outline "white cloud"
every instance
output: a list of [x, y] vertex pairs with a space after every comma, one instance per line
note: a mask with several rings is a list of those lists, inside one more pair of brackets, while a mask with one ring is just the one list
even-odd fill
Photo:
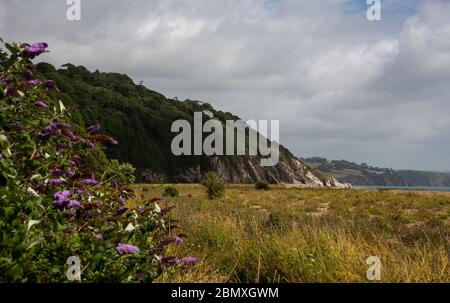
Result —
[[435, 0], [387, 0], [383, 2], [383, 22], [369, 22], [365, 16], [364, 6], [351, 0], [308, 1], [288, 0], [230, 0], [226, 1], [138, 0], [127, 3], [119, 0], [83, 1], [82, 22], [68, 22], [65, 18], [65, 3], [48, 0], [30, 3], [15, 0], [0, 5], [0, 31], [5, 39], [27, 41], [43, 40], [49, 42], [52, 52], [43, 58], [58, 65], [68, 62], [84, 65], [91, 69], [127, 73], [136, 81], [144, 80], [146, 85], [171, 97], [198, 99], [210, 102], [218, 108], [231, 111], [247, 119], [280, 119], [283, 143], [298, 155], [321, 155], [401, 168], [450, 169], [448, 159], [450, 144], [446, 139], [450, 125], [450, 89], [448, 84], [450, 77], [450, 2]]

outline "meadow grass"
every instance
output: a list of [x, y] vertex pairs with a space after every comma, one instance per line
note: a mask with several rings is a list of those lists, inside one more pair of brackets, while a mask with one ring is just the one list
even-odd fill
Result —
[[[172, 232], [186, 234], [186, 243], [180, 246], [172, 245], [167, 252], [174, 255], [199, 257], [202, 261], [188, 270], [179, 271], [167, 270], [158, 282], [368, 282], [366, 274], [369, 267], [365, 260], [370, 256], [378, 256], [382, 261], [381, 282], [450, 282], [449, 256], [450, 252], [450, 194], [424, 193], [377, 190], [342, 190], [291, 188], [283, 186], [273, 186], [269, 191], [258, 191], [251, 185], [227, 185], [224, 198], [208, 200], [202, 185], [172, 185], [180, 192], [180, 196], [162, 199], [161, 207], [176, 205], [170, 216], [181, 229]], [[148, 197], [162, 196], [165, 185], [137, 185], [136, 189]]]

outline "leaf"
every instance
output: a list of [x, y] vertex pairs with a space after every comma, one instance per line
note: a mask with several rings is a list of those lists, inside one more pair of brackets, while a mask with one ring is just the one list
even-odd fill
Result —
[[12, 157], [12, 153], [9, 147], [7, 147], [5, 151], [5, 155], [8, 157]]
[[129, 223], [125, 229], [126, 232], [132, 232], [135, 228], [132, 223]]
[[5, 207], [4, 210], [5, 217], [9, 218], [11, 216], [14, 214], [14, 208], [11, 206], [7, 207]]
[[5, 47], [12, 53], [16, 53], [16, 48], [12, 45], [9, 43], [4, 43]]
[[157, 213], [160, 213], [161, 211], [161, 209], [159, 205], [155, 202], [155, 210], [153, 210]]
[[59, 100], [59, 108], [61, 113], [63, 113], [64, 112], [66, 108], [62, 102], [63, 101]]
[[8, 278], [12, 281], [16, 281], [19, 280], [23, 273], [23, 271], [20, 265], [18, 264], [16, 264], [10, 268], [7, 273]]
[[27, 189], [27, 193], [34, 197], [40, 197], [39, 195], [33, 188], [29, 187]]
[[40, 223], [41, 220], [29, 220], [27, 226], [27, 231], [29, 231], [32, 226], [37, 224]]
[[31, 249], [33, 247], [38, 244], [43, 240], [41, 239], [37, 239], [39, 240], [33, 241], [32, 244], [31, 242], [27, 248], [27, 250]]
[[37, 174], [33, 175], [30, 179], [31, 180], [39, 179], [42, 178], [41, 174]]

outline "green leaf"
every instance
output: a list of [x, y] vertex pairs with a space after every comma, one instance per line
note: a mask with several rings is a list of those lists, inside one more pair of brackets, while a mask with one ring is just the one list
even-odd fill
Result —
[[14, 208], [15, 207], [9, 206], [4, 208], [5, 217], [9, 218], [11, 216], [15, 213]]
[[7, 272], [7, 276], [10, 281], [17, 281], [21, 278], [23, 274], [23, 270], [19, 264], [14, 264]]

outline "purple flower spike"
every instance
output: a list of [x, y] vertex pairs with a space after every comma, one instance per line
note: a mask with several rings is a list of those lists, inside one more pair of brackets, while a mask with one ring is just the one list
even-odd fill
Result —
[[119, 209], [118, 209], [116, 213], [117, 215], [121, 215], [127, 211], [128, 211], [128, 208], [124, 207]]
[[63, 190], [54, 194], [55, 201], [54, 199], [53, 205], [60, 207], [62, 207], [66, 206], [69, 202], [69, 198], [71, 195], [72, 194], [71, 191], [67, 190]]
[[56, 84], [53, 80], [45, 80], [43, 83], [44, 87], [50, 90], [53, 90], [59, 92], [59, 90]]
[[26, 131], [27, 129], [27, 128], [17, 123], [13, 123], [12, 125], [11, 123], [11, 127], [15, 129], [17, 131]]
[[81, 215], [81, 218], [85, 220], [87, 220], [93, 218], [93, 217], [92, 215], [88, 213], [85, 213]]
[[162, 241], [161, 244], [161, 245], [165, 246], [170, 244], [172, 243], [176, 243], [180, 245], [182, 245], [184, 242], [184, 240], [178, 236], [173, 236], [167, 239]]
[[55, 188], [61, 185], [65, 182], [65, 180], [59, 179], [54, 179], [50, 181], [52, 187]]
[[88, 178], [90, 179], [86, 179], [82, 180], [82, 184], [91, 186], [95, 186], [99, 183], [98, 182], [95, 178]]
[[89, 133], [91, 133], [99, 131], [101, 127], [101, 126], [97, 121], [97, 123], [88, 127], [86, 131]]
[[43, 42], [38, 42], [31, 45], [27, 45], [24, 50], [24, 54], [31, 58], [32, 59], [37, 56], [41, 54], [46, 51], [46, 49], [48, 46], [48, 44]]
[[73, 142], [78, 140], [78, 137], [72, 132], [68, 130], [67, 130], [63, 133]]
[[30, 86], [36, 86], [40, 84], [41, 83], [40, 80], [30, 80], [26, 83]]
[[56, 168], [57, 169], [53, 169], [51, 172], [53, 176], [58, 177], [62, 176], [64, 172], [63, 170]]
[[42, 132], [39, 136], [43, 139], [48, 139], [53, 135], [59, 130], [62, 129], [66, 129], [70, 128], [70, 126], [66, 124], [57, 123], [53, 123], [44, 128], [43, 134]]
[[26, 76], [30, 78], [34, 76], [34, 74], [32, 70], [28, 69], [26, 69], [24, 73], [25, 75]]
[[109, 144], [114, 145], [118, 145], [118, 141], [113, 138], [109, 138], [107, 141]]
[[116, 251], [117, 251], [119, 255], [130, 254], [135, 254], [139, 252], [139, 248], [133, 245], [127, 244], [120, 244], [116, 247]]
[[34, 104], [36, 107], [47, 110], [49, 109], [49, 106], [45, 103], [42, 101], [36, 101]]
[[161, 262], [164, 266], [169, 267], [178, 264], [180, 262], [178, 258], [175, 256], [164, 256], [166, 257], [161, 257]]
[[75, 174], [70, 168], [66, 170], [66, 175], [70, 178], [72, 178]]
[[72, 208], [83, 208], [83, 207], [80, 201], [76, 200], [70, 200], [68, 204], [67, 203], [67, 208], [71, 209]]
[[117, 200], [123, 207], [125, 205], [125, 201], [122, 197], [118, 197]]
[[8, 86], [6, 90], [6, 95], [9, 96], [15, 96], [17, 95], [17, 91], [14, 87], [10, 86]]
[[199, 259], [194, 257], [186, 257], [179, 260], [180, 263], [189, 264], [194, 264], [199, 262]]

